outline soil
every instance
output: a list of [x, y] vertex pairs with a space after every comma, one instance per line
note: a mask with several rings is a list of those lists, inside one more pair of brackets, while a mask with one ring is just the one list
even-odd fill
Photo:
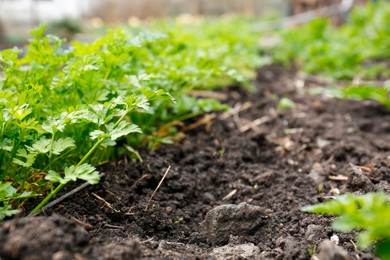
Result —
[[[134, 162], [126, 158], [100, 167], [105, 176], [100, 184], [88, 187], [43, 213], [39, 217], [17, 218], [2, 223], [0, 229], [0, 259], [214, 259], [310, 259], [309, 251], [314, 252], [321, 242], [335, 235], [339, 238], [339, 246], [346, 251], [351, 259], [375, 259], [370, 251], [361, 252], [355, 246], [353, 234], [338, 233], [331, 229], [330, 222], [335, 218], [300, 212], [302, 206], [321, 202], [336, 195], [350, 192], [361, 194], [376, 190], [390, 191], [390, 112], [380, 105], [369, 101], [340, 100], [323, 95], [317, 96], [311, 94], [315, 89], [327, 87], [325, 83], [305, 77], [301, 74], [278, 65], [272, 65], [259, 70], [254, 94], [238, 88], [230, 88], [220, 93], [227, 96], [226, 102], [234, 108], [232, 113], [220, 112], [187, 122], [183, 130], [185, 137], [173, 145], [164, 145], [154, 151], [140, 151], [143, 162]], [[289, 109], [277, 109], [278, 99], [288, 96], [296, 105]], [[169, 167], [166, 177], [145, 211], [149, 199]], [[205, 220], [207, 213], [214, 209], [218, 219]], [[225, 228], [218, 234], [217, 228]], [[243, 208], [250, 213], [240, 212]]]

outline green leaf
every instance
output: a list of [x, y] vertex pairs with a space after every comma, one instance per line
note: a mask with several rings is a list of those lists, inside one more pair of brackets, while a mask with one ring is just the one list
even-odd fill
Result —
[[39, 39], [44, 37], [44, 35], [46, 28], [46, 24], [42, 24], [42, 25], [31, 30], [30, 29], [30, 34], [34, 36], [35, 38]]
[[149, 100], [162, 99], [166, 99], [172, 102], [175, 102], [175, 99], [168, 93], [162, 89], [161, 89], [154, 91], [149, 89], [145, 87], [142, 87], [140, 90], [142, 94], [144, 94], [147, 99]]
[[9, 151], [11, 151], [13, 147], [12, 144], [12, 140], [8, 138], [4, 138], [4, 139], [0, 141], [0, 150]]
[[36, 142], [32, 145], [33, 151], [36, 151], [43, 154], [48, 153], [50, 150], [50, 148], [52, 141], [51, 139], [47, 139], [43, 138]]
[[71, 181], [75, 181], [77, 179], [81, 179], [86, 181], [91, 184], [96, 184], [100, 181], [100, 177], [98, 171], [91, 165], [86, 163], [79, 166], [72, 166], [68, 168], [65, 169], [65, 174], [64, 178], [67, 182]]
[[0, 198], [1, 200], [5, 200], [11, 198], [15, 193], [16, 195], [17, 190], [12, 185], [12, 183], [8, 182], [2, 183], [1, 181], [0, 184]]
[[114, 141], [110, 139], [105, 140], [102, 144], [101, 142], [101, 146], [106, 148], [107, 147], [111, 146], [115, 146], [117, 143]]
[[64, 138], [61, 138], [57, 140], [54, 141], [52, 147], [52, 153], [57, 155], [59, 154], [66, 149], [72, 147], [76, 147], [75, 142], [72, 138], [68, 137]]
[[375, 253], [381, 259], [390, 259], [390, 239], [386, 239], [386, 240], [381, 241], [380, 240], [376, 246]]
[[25, 105], [17, 106], [13, 107], [12, 109], [8, 109], [8, 111], [12, 117], [20, 121], [21, 121], [32, 112], [32, 109], [30, 108], [28, 108], [28, 104], [23, 104]]
[[96, 184], [100, 181], [100, 177], [99, 174], [93, 166], [89, 164], [86, 163], [79, 166], [75, 166], [73, 165], [69, 167], [65, 168], [64, 175], [63, 177], [57, 172], [50, 170], [48, 173], [44, 178], [53, 182], [58, 182], [62, 184], [67, 184], [67, 183], [76, 181], [77, 179], [81, 179], [86, 181], [91, 184]]
[[133, 75], [129, 76], [126, 76], [126, 77], [128, 80], [130, 85], [131, 85], [139, 89], [143, 88], [142, 87], [141, 83], [140, 82], [140, 81], [137, 76]]
[[140, 97], [134, 94], [129, 96], [124, 100], [128, 106], [128, 110], [138, 109], [136, 108], [142, 109], [146, 111], [149, 111], [150, 107], [150, 104], [147, 98], [145, 97]]
[[71, 122], [71, 118], [68, 117], [68, 113], [64, 112], [57, 116], [55, 117], [49, 116], [47, 120], [42, 124], [42, 128], [48, 132], [52, 134], [54, 134], [58, 131], [63, 132], [67, 124]]
[[32, 152], [28, 153], [26, 149], [22, 148], [21, 148], [17, 150], [17, 152], [16, 156], [24, 158], [24, 161], [20, 160], [22, 159], [13, 158], [13, 163], [17, 164], [24, 167], [30, 167], [34, 164], [37, 154], [38, 153]]
[[43, 133], [42, 128], [37, 120], [33, 118], [31, 118], [27, 120], [23, 120], [22, 122], [17, 123], [17, 124], [20, 128], [25, 129], [33, 130], [40, 134]]
[[142, 131], [137, 125], [133, 124], [131, 124], [125, 121], [121, 121], [118, 125], [111, 123], [107, 125], [107, 130], [112, 140], [114, 141], [123, 136], [125, 136], [131, 133], [142, 133]]
[[13, 187], [11, 182], [4, 182], [6, 183], [0, 182], [0, 201], [7, 201], [11, 199], [15, 199], [26, 198], [30, 196], [33, 193], [29, 192], [18, 193], [17, 189]]
[[109, 137], [110, 136], [103, 131], [101, 130], [95, 130], [91, 132], [90, 135], [90, 136], [92, 140], [99, 139], [104, 139]]
[[390, 109], [389, 89], [388, 91], [388, 89], [384, 87], [380, 87], [372, 85], [364, 85], [362, 86], [350, 86], [344, 89], [343, 93], [345, 98], [352, 98], [362, 100], [373, 100], [379, 103], [384, 105]]
[[355, 196], [349, 193], [338, 197], [337, 200], [331, 200], [324, 203], [319, 204], [310, 206], [306, 206], [301, 209], [302, 211], [307, 212], [326, 214], [333, 214], [340, 215], [349, 212], [355, 212], [357, 209], [358, 205]]
[[90, 108], [93, 115], [91, 118], [92, 121], [100, 126], [106, 124], [104, 123], [108, 123], [113, 117], [113, 114], [109, 112], [112, 112], [112, 108], [110, 103], [104, 103], [106, 104], [89, 105]]
[[361, 223], [359, 223], [359, 219], [356, 218], [359, 216], [344, 215], [332, 222], [332, 227], [336, 230], [343, 232], [349, 232], [360, 227], [361, 225]]
[[65, 184], [68, 182], [62, 178], [60, 174], [55, 171], [51, 170], [49, 170], [47, 176], [46, 174], [45, 179], [50, 181], [54, 183], [58, 183], [59, 182], [63, 184]]
[[59, 154], [66, 149], [70, 147], [75, 147], [75, 142], [72, 138], [68, 137], [64, 138], [61, 138], [57, 140], [53, 141], [50, 139], [43, 138], [36, 142], [32, 145], [32, 151], [35, 151], [39, 153], [45, 154], [50, 152], [57, 155]]
[[[91, 182], [97, 182], [96, 172], [88, 168], [75, 166], [60, 170], [65, 165], [70, 165], [80, 157], [80, 164], [89, 161], [99, 148], [98, 158], [91, 161], [105, 161], [118, 153], [115, 149], [107, 149], [123, 137], [121, 144], [139, 145], [141, 140], [151, 140], [152, 144], [172, 141], [169, 135], [175, 135], [174, 122], [224, 107], [219, 102], [197, 98], [192, 103], [181, 102], [182, 109], [175, 109], [173, 96], [180, 98], [196, 88], [205, 89], [241, 84], [245, 84], [255, 77], [254, 69], [259, 63], [258, 35], [252, 33], [251, 25], [238, 19], [223, 21], [202, 22], [190, 25], [162, 25], [150, 30], [163, 33], [141, 32], [142, 28], [114, 30], [93, 42], [73, 42], [69, 48], [62, 48], [64, 41], [53, 35], [45, 35], [45, 25], [32, 30], [33, 37], [25, 47], [21, 56], [18, 49], [0, 51], [0, 130], [1, 134], [0, 145], [2, 179], [17, 179], [14, 188], [29, 189], [34, 186], [43, 194], [49, 186], [45, 180], [64, 184], [79, 178], [87, 179]], [[43, 200], [44, 204], [64, 186], [60, 185]], [[44, 172], [51, 169], [44, 180], [35, 178], [37, 172]], [[157, 129], [163, 129], [163, 137], [156, 134]], [[140, 126], [145, 132], [144, 136], [131, 133], [141, 133]], [[174, 126], [165, 132], [165, 126]], [[89, 144], [90, 138], [94, 140], [94, 144]], [[28, 185], [19, 185], [28, 181]]]
[[72, 112], [69, 114], [69, 118], [73, 121], [70, 122], [75, 123], [76, 123], [82, 120], [87, 122], [91, 122], [97, 124], [99, 121], [99, 119], [96, 113], [87, 109], [81, 109]]
[[332, 227], [336, 230], [344, 232], [348, 232], [356, 230], [362, 230], [357, 236], [357, 241], [360, 248], [365, 249], [377, 241], [380, 241], [384, 239], [390, 239], [390, 196], [381, 191], [366, 194], [361, 196], [357, 196], [352, 194], [346, 194], [338, 197], [334, 200], [329, 201], [317, 205], [309, 206], [302, 208], [303, 211], [325, 214], [332, 214], [341, 216], [332, 223]]
[[8, 202], [3, 202], [3, 204], [4, 205], [0, 206], [0, 220], [2, 220], [7, 217], [10, 217], [19, 213], [21, 211], [18, 209], [12, 209], [12, 206], [7, 203]]

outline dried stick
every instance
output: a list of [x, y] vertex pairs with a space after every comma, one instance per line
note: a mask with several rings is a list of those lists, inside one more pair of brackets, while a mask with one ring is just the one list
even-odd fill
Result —
[[144, 211], [147, 211], [150, 205], [151, 201], [158, 190], [162, 184], [170, 169], [171, 169], [171, 165], [170, 165], [164, 174], [161, 180], [156, 188], [149, 199]]
[[224, 113], [219, 116], [219, 119], [224, 120], [225, 120], [236, 114], [246, 110], [252, 107], [253, 105], [253, 103], [251, 102], [246, 102], [243, 104], [238, 104], [234, 106], [233, 110], [224, 112]]
[[116, 212], [120, 212], [114, 208], [111, 204], [111, 203], [108, 202], [104, 199], [95, 193], [92, 192], [92, 195], [96, 198], [101, 201], [109, 208]]
[[242, 132], [245, 132], [251, 129], [264, 123], [265, 123], [271, 119], [267, 116], [263, 116], [263, 117], [257, 119], [242, 126], [238, 129]]

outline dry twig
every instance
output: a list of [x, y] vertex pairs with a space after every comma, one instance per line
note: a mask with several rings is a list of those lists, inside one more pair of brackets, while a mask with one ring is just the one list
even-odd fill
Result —
[[263, 116], [263, 117], [257, 119], [251, 122], [240, 127], [239, 129], [241, 132], [245, 132], [264, 123], [265, 123], [271, 119], [267, 116]]
[[111, 203], [108, 202], [101, 197], [95, 193], [93, 193], [91, 194], [99, 200], [102, 201], [105, 205], [111, 209], [116, 212], [120, 212], [114, 208]]
[[228, 95], [223, 93], [213, 91], [203, 90], [193, 90], [189, 93], [191, 96], [198, 97], [207, 98], [211, 98], [219, 100], [226, 100], [228, 97]]
[[85, 228], [92, 228], [92, 225], [88, 223], [82, 221], [78, 219], [73, 216], [71, 216], [69, 215], [70, 218], [77, 223], [81, 225]]
[[117, 229], [121, 229], [122, 230], [126, 228], [123, 226], [117, 226], [106, 223], [103, 225], [108, 228]]
[[224, 120], [231, 117], [231, 116], [235, 116], [234, 115], [250, 108], [253, 106], [253, 103], [248, 101], [241, 105], [242, 104], [235, 105], [233, 110], [225, 112], [219, 116], [219, 119]]
[[188, 131], [199, 127], [200, 126], [210, 123], [212, 120], [216, 118], [216, 116], [213, 112], [212, 114], [208, 114], [204, 115], [204, 117], [197, 121], [192, 124], [189, 125], [184, 127], [183, 130], [184, 131]]
[[149, 199], [144, 211], [147, 211], [150, 205], [151, 201], [158, 190], [162, 184], [170, 169], [171, 169], [171, 164], [167, 169], [158, 185], [154, 191]]

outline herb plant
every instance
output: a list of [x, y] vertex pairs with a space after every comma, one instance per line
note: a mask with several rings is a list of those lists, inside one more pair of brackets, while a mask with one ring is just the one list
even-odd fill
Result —
[[64, 47], [64, 40], [52, 35], [45, 35], [45, 26], [41, 26], [31, 32], [33, 37], [23, 51], [17, 48], [0, 51], [0, 219], [18, 213], [28, 198], [44, 198], [31, 213], [40, 209], [69, 182], [83, 180], [93, 184], [98, 183], [100, 176], [96, 167], [125, 153], [136, 153], [135, 148], [140, 145], [154, 147], [162, 142], [169, 142], [176, 131], [176, 122], [190, 118], [206, 112], [229, 108], [215, 100], [190, 96], [193, 89], [204, 90], [236, 84], [250, 86], [254, 67], [262, 62], [258, 54], [257, 35], [251, 34], [243, 41], [228, 34], [225, 28], [229, 23], [244, 32], [249, 30], [250, 23], [236, 23], [235, 18], [229, 18], [222, 23], [215, 21], [186, 25], [174, 24], [170, 27], [151, 25], [146, 28], [116, 28], [91, 43], [72, 42], [69, 47]]
[[381, 191], [380, 192], [370, 193], [361, 196], [357, 196], [349, 193], [338, 197], [334, 200], [331, 200], [320, 204], [303, 207], [302, 211], [323, 214], [328, 214], [340, 216], [339, 218], [333, 221], [332, 225], [333, 229], [343, 232], [360, 231], [356, 238], [361, 249], [365, 249], [371, 245], [375, 245], [377, 255], [383, 259], [390, 259], [390, 196]]
[[[332, 26], [328, 19], [317, 19], [298, 28], [285, 29], [279, 32], [281, 43], [271, 49], [274, 61], [290, 66], [293, 64], [308, 74], [316, 74], [331, 80], [334, 84], [348, 87], [334, 88], [327, 92], [340, 98], [348, 99], [373, 100], [385, 106], [390, 109], [389, 90], [386, 81], [390, 76], [388, 61], [390, 57], [389, 47], [390, 41], [388, 35], [390, 35], [389, 27], [390, 19], [390, 4], [384, 0], [377, 3], [371, 3], [354, 9], [348, 17], [346, 24], [338, 27]], [[355, 85], [347, 82], [353, 80], [360, 81], [364, 84]]]
[[356, 78], [365, 79], [386, 78], [390, 77], [390, 71], [385, 61], [390, 58], [389, 41], [390, 5], [387, 1], [378, 1], [378, 3], [372, 3], [360, 8], [355, 8], [349, 16], [346, 24], [339, 27], [333, 27], [328, 19], [318, 19], [298, 28], [288, 29], [281, 31], [280, 34], [282, 40], [280, 45], [273, 48], [274, 61], [290, 64], [292, 60], [307, 73], [320, 74], [335, 79], [349, 79]]

